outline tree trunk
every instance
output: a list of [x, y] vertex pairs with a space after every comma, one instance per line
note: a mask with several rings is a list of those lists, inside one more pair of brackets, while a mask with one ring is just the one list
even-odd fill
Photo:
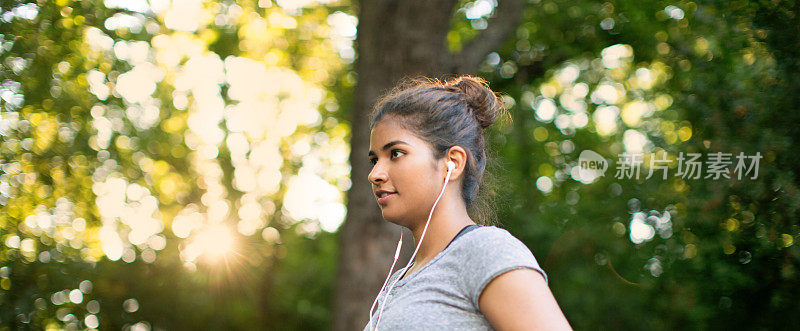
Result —
[[358, 75], [351, 126], [351, 152], [350, 156], [352, 185], [347, 196], [347, 217], [340, 230], [339, 256], [335, 295], [333, 305], [333, 330], [362, 330], [368, 321], [370, 308], [389, 270], [400, 231], [404, 231], [403, 251], [395, 267], [395, 271], [407, 263], [413, 250], [413, 238], [409, 230], [383, 220], [368, 179], [369, 167], [368, 159], [369, 139], [368, 118], [372, 105], [381, 94], [389, 90], [402, 78], [419, 75], [441, 78], [448, 74], [473, 74], [488, 53], [500, 46], [515, 29], [522, 14], [524, 0], [507, 0], [500, 3], [488, 28], [467, 44], [458, 55], [448, 52], [446, 38], [457, 0], [415, 0], [411, 1], [381, 0], [375, 1], [365, 0], [359, 2], [356, 70]]

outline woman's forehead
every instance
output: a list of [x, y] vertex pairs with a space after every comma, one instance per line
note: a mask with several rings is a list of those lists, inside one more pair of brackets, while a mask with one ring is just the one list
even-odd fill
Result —
[[374, 143], [380, 143], [385, 140], [388, 141], [405, 138], [406, 141], [414, 139], [418, 139], [413, 133], [403, 127], [395, 120], [386, 119], [381, 121], [371, 130], [370, 141]]
[[412, 132], [406, 129], [396, 121], [387, 119], [380, 122], [371, 130], [370, 139], [370, 151], [377, 153], [387, 144], [397, 141], [401, 141], [404, 143], [413, 147], [417, 147], [425, 145], [424, 141], [418, 137]]

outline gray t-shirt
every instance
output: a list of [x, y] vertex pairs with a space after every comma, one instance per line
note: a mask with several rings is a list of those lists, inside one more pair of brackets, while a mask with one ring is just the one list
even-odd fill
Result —
[[[380, 320], [379, 330], [426, 330], [437, 329], [492, 330], [491, 326], [479, 309], [478, 300], [482, 291], [492, 279], [510, 270], [524, 268], [529, 268], [540, 272], [547, 282], [547, 276], [529, 249], [518, 239], [504, 229], [493, 226], [481, 226], [463, 234], [419, 270], [398, 281], [392, 289]], [[377, 304], [370, 321], [363, 330], [373, 329], [387, 289], [405, 270], [401, 268], [391, 276], [385, 288], [379, 295]]]

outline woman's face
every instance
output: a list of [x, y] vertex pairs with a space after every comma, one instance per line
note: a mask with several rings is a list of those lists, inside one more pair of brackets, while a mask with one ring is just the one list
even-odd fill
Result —
[[[390, 118], [380, 120], [371, 132], [369, 157], [372, 167], [368, 177], [385, 220], [408, 227], [417, 222], [425, 222], [432, 206], [442, 187], [446, 171], [443, 161], [438, 163], [434, 158], [431, 145], [400, 126], [396, 121]], [[390, 193], [383, 197], [383, 193]]]

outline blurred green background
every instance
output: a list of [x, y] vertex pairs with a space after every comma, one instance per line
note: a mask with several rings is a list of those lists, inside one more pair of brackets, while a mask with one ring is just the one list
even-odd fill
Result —
[[[315, 330], [331, 328], [339, 230], [346, 216], [345, 193], [350, 187], [349, 142], [353, 90], [357, 83], [355, 37], [358, 27], [358, 2], [317, 0], [237, 1], [170, 0], [3, 1], [0, 16], [0, 291], [0, 330], [37, 329], [238, 329]], [[502, 226], [525, 242], [551, 277], [550, 288], [575, 329], [797, 329], [800, 325], [800, 236], [798, 179], [800, 104], [800, 3], [793, 1], [600, 1], [532, 0], [510, 39], [487, 56], [478, 71], [508, 103], [511, 121], [501, 121], [486, 132], [498, 165], [494, 173], [502, 182], [497, 212]], [[446, 41], [456, 51], [492, 22], [493, 0], [458, 1]], [[587, 149], [596, 152], [610, 163], [604, 177], [581, 176], [578, 156]], [[621, 153], [642, 153], [641, 177], [616, 176]], [[700, 179], [678, 175], [677, 156], [699, 153], [703, 167]], [[748, 175], [734, 171], [740, 154], [762, 157]], [[665, 180], [660, 169], [648, 178], [650, 160], [673, 159]], [[728, 158], [718, 177], [707, 172], [715, 154]]]

